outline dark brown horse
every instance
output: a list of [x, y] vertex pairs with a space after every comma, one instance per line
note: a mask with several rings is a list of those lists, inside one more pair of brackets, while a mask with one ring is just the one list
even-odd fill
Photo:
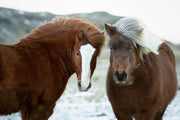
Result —
[[22, 120], [47, 120], [53, 112], [53, 109], [57, 100], [62, 94], [66, 86], [68, 80], [70, 76], [74, 73], [76, 73], [78, 78], [78, 85], [80, 91], [86, 91], [90, 88], [91, 84], [90, 79], [94, 71], [96, 64], [97, 57], [100, 53], [100, 52], [105, 40], [104, 33], [102, 32], [94, 26], [80, 19], [73, 18], [69, 19], [57, 18], [50, 22], [45, 24], [35, 29], [29, 34], [23, 38], [20, 42], [14, 45], [0, 45], [0, 115], [5, 115], [20, 111], [22, 116]]
[[110, 57], [110, 64], [108, 72], [107, 81], [107, 94], [112, 106], [115, 115], [118, 120], [132, 120], [134, 116], [135, 120], [161, 120], [165, 110], [167, 106], [174, 97], [176, 93], [177, 87], [177, 80], [175, 66], [175, 58], [172, 50], [167, 44], [157, 37], [151, 34], [143, 24], [139, 21], [135, 19], [131, 18], [123, 18], [113, 25], [105, 24], [105, 28], [110, 37], [110, 50], [111, 48]]

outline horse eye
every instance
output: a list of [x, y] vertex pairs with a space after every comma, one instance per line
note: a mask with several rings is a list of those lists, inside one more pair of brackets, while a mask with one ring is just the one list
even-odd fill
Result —
[[77, 51], [76, 55], [79, 56], [79, 53]]
[[126, 49], [132, 51], [133, 47], [129, 47]]
[[109, 48], [112, 50], [112, 47]]

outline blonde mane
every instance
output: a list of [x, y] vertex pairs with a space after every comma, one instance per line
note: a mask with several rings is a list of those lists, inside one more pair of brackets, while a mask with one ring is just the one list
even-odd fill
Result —
[[80, 32], [80, 31], [84, 33], [87, 37], [90, 43], [95, 47], [101, 49], [101, 48], [104, 44], [105, 40], [104, 32], [101, 31], [93, 25], [89, 23], [82, 20], [83, 19], [73, 18], [67, 19], [60, 17], [56, 17], [50, 22], [40, 26], [34, 29], [30, 34], [26, 35], [24, 39], [37, 39], [43, 36], [51, 34], [56, 32], [69, 31], [75, 31]]
[[140, 45], [140, 49], [141, 55], [143, 54], [147, 54], [151, 52], [158, 54], [159, 46], [164, 42], [161, 39], [151, 33], [143, 23], [139, 20], [132, 18], [122, 18], [114, 24], [114, 26], [120, 33], [133, 41], [135, 46], [136, 46], [136, 44]]

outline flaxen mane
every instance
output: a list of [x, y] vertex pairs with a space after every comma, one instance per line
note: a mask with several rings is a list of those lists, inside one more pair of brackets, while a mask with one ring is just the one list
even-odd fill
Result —
[[134, 42], [135, 46], [138, 45], [140, 46], [140, 51], [141, 55], [144, 54], [148, 54], [150, 52], [155, 52], [153, 53], [158, 54], [158, 50], [160, 45], [161, 45], [163, 41], [159, 38], [158, 37], [153, 35], [152, 33], [148, 31], [147, 27], [139, 20], [132, 18], [122, 18], [114, 24], [114, 25], [120, 34], [121, 34], [132, 40]]
[[56, 17], [50, 22], [38, 27], [31, 32], [31, 33], [27, 35], [24, 39], [36, 39], [41, 37], [42, 36], [50, 35], [51, 34], [57, 32], [57, 33], [60, 32], [65, 31], [63, 32], [72, 31], [77, 31], [77, 33], [81, 31], [81, 32], [85, 33], [90, 43], [96, 48], [97, 48], [101, 49], [104, 44], [105, 38], [102, 41], [102, 37], [104, 37], [104, 33], [91, 24], [84, 21], [81, 20], [83, 19], [73, 18], [67, 19], [60, 17]]

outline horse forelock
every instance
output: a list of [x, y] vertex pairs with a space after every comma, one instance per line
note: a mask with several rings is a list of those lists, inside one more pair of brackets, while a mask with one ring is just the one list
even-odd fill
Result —
[[63, 32], [76, 31], [77, 33], [81, 31], [82, 32], [85, 34], [86, 34], [87, 38], [92, 46], [96, 47], [95, 48], [100, 50], [104, 44], [105, 42], [105, 37], [103, 32], [93, 25], [87, 22], [82, 20], [83, 19], [76, 18], [72, 18], [68, 19], [61, 17], [56, 17], [50, 22], [40, 26], [34, 29], [31, 33], [24, 37], [26, 38], [24, 39], [29, 38], [33, 38], [37, 39], [39, 37], [51, 34], [56, 32], [58, 35], [58, 32]]
[[123, 18], [116, 22], [114, 25], [119, 33], [127, 37], [128, 38], [133, 41], [134, 44], [137, 48], [137, 43], [140, 47], [139, 50], [141, 55], [150, 53], [151, 52], [158, 54], [159, 46], [164, 42], [161, 39], [151, 33], [148, 29], [142, 22], [143, 21], [134, 18], [130, 18], [126, 17], [127, 18]]

